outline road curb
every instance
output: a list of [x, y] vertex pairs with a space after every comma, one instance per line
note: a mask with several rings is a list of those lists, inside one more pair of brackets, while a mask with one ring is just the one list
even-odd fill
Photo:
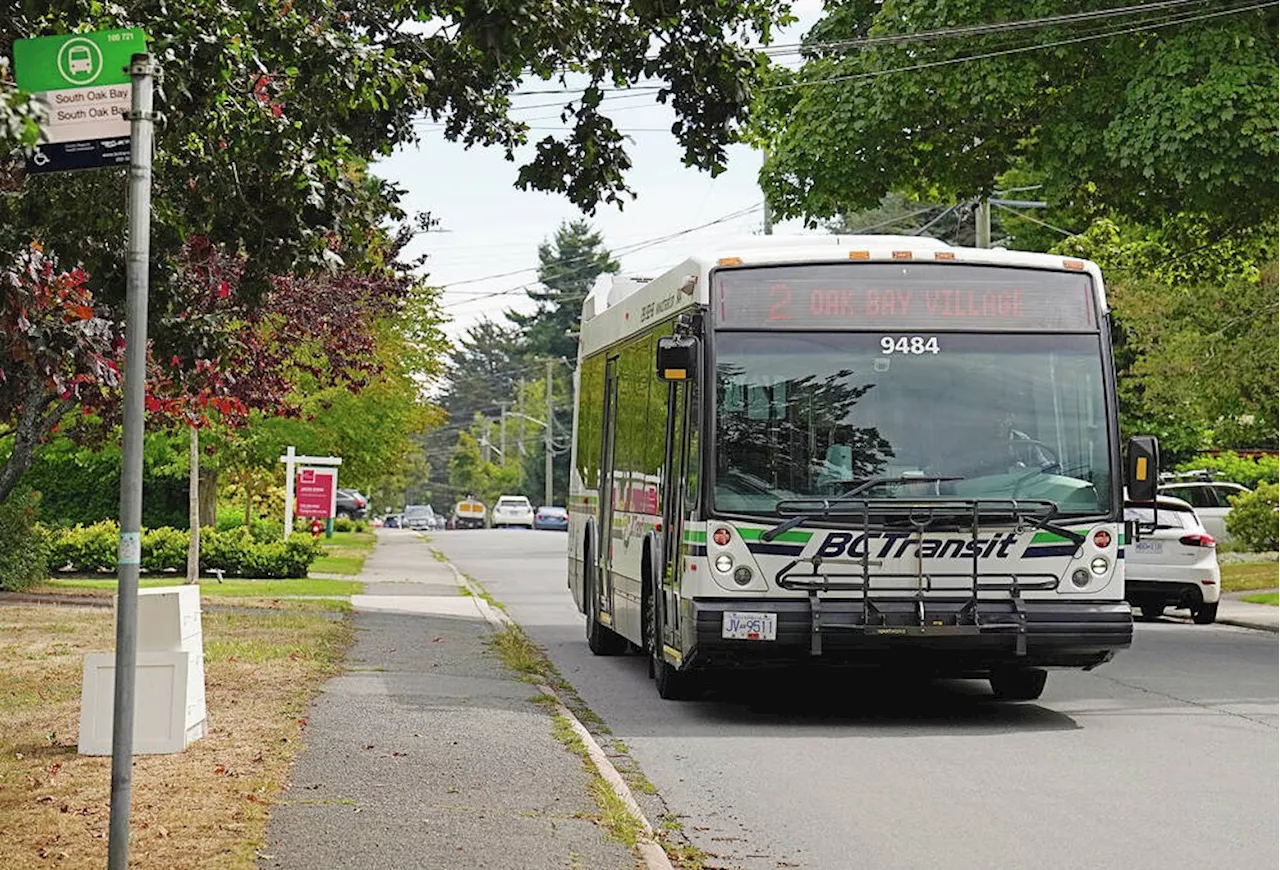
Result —
[[[644, 834], [637, 839], [636, 847], [647, 870], [675, 870], [663, 848], [654, 837], [654, 829], [645, 816], [625, 781], [590, 732], [561, 700], [553, 688], [540, 680], [536, 680], [537, 688], [555, 701], [556, 713], [565, 718], [586, 747], [588, 756], [598, 772], [623, 804]], [[498, 628], [519, 627], [502, 609], [490, 605], [483, 592], [449, 561], [445, 560], [459, 585], [468, 590], [489, 622]]]
[[1228, 625], [1273, 633], [1280, 633], [1280, 626], [1274, 625], [1262, 624], [1241, 619], [1225, 618], [1220, 617], [1216, 619], [1216, 623]]

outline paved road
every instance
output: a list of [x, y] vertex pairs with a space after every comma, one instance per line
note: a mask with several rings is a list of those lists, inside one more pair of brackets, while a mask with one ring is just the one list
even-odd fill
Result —
[[556, 532], [490, 531], [436, 533], [432, 541], [463, 570], [478, 578], [540, 644], [638, 762], [698, 846], [719, 858], [715, 865], [746, 870], [892, 868], [1127, 868], [1260, 868], [1277, 866], [1277, 636], [1228, 626], [1203, 627], [1169, 622], [1137, 625], [1134, 648], [1093, 673], [1055, 672], [1038, 704], [991, 704], [984, 682], [958, 681], [905, 689], [854, 675], [831, 674], [730, 686], [710, 699], [686, 704], [658, 700], [641, 657], [592, 658], [582, 639], [582, 621], [565, 586], [564, 536]]

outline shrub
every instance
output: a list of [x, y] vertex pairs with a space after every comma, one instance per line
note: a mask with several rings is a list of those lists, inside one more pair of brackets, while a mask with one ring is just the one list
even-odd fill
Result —
[[356, 530], [356, 522], [343, 516], [334, 520], [333, 528], [335, 532], [350, 532]]
[[304, 578], [311, 564], [322, 552], [322, 548], [306, 534], [296, 533], [286, 542], [278, 537], [272, 540], [257, 540], [251, 532], [241, 527], [230, 531], [202, 530], [201, 563], [202, 571], [221, 570], [232, 576], [259, 578]]
[[1278, 526], [1280, 519], [1277, 510], [1277, 505], [1280, 486], [1274, 483], [1261, 483], [1254, 491], [1231, 497], [1232, 510], [1226, 516], [1227, 531], [1250, 551], [1276, 551], [1279, 537]]
[[0, 548], [0, 589], [18, 591], [38, 584], [47, 578], [48, 536], [46, 530], [35, 522], [36, 496], [25, 495], [15, 495], [0, 505], [0, 540], [3, 544]]
[[368, 522], [365, 520], [356, 520], [354, 523], [354, 531], [358, 533], [362, 533], [368, 530]]
[[115, 571], [118, 566], [119, 526], [115, 521], [105, 520], [88, 526], [78, 524], [74, 527], [56, 532], [51, 542], [47, 565], [53, 570], [69, 570], [82, 572]]
[[189, 535], [187, 531], [166, 527], [148, 530], [143, 534], [141, 544], [141, 567], [150, 573], [161, 573], [167, 570], [172, 570], [182, 573], [186, 570]]
[[[255, 540], [262, 541], [268, 541], [283, 538], [283, 523], [279, 521], [271, 521], [258, 518], [254, 518], [249, 528], [250, 533]], [[241, 530], [245, 528], [243, 521], [243, 512], [230, 511], [220, 508], [217, 515], [217, 522], [216, 531], [220, 533]]]
[[1234, 482], [1251, 489], [1264, 482], [1277, 482], [1280, 478], [1280, 459], [1274, 456], [1265, 455], [1253, 458], [1227, 451], [1214, 456], [1203, 456], [1177, 466], [1178, 471], [1191, 471], [1205, 469], [1213, 472], [1216, 479]]

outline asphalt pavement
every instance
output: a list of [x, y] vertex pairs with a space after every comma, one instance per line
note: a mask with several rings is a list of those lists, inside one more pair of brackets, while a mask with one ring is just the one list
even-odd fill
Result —
[[436, 534], [432, 543], [479, 580], [552, 660], [658, 791], [640, 799], [650, 818], [678, 818], [689, 841], [706, 855], [705, 868], [818, 870], [946, 868], [950, 870], [1123, 868], [1141, 870], [1277, 867], [1278, 858], [1277, 634], [1229, 625], [1196, 626], [1173, 616], [1135, 624], [1134, 646], [1093, 672], [1055, 671], [1036, 703], [999, 704], [979, 680], [903, 684], [858, 673], [804, 674], [726, 680], [706, 697], [694, 702], [661, 702], [640, 656], [593, 657], [583, 641], [582, 621], [565, 586], [564, 535], [511, 530]]
[[384, 531], [364, 570], [365, 594], [353, 597], [356, 640], [343, 674], [330, 680], [307, 714], [304, 742], [285, 795], [271, 810], [267, 842], [260, 852], [259, 867], [307, 870], [431, 868], [437, 870], [636, 870], [638, 857], [593, 820], [598, 814], [584, 762], [555, 739], [547, 706], [533, 703], [540, 690], [510, 673], [485, 643], [494, 631], [480, 599], [463, 595], [449, 567], [433, 559], [427, 543], [414, 533]]

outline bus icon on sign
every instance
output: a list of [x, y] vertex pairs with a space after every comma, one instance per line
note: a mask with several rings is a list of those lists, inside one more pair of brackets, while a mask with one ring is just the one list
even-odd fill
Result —
[[87, 86], [98, 78], [104, 66], [102, 52], [97, 44], [85, 37], [76, 37], [61, 45], [57, 59], [57, 69], [62, 78], [73, 86]]
[[90, 74], [93, 68], [92, 57], [88, 48], [83, 45], [74, 45], [68, 52], [68, 70], [72, 75], [83, 74]]

